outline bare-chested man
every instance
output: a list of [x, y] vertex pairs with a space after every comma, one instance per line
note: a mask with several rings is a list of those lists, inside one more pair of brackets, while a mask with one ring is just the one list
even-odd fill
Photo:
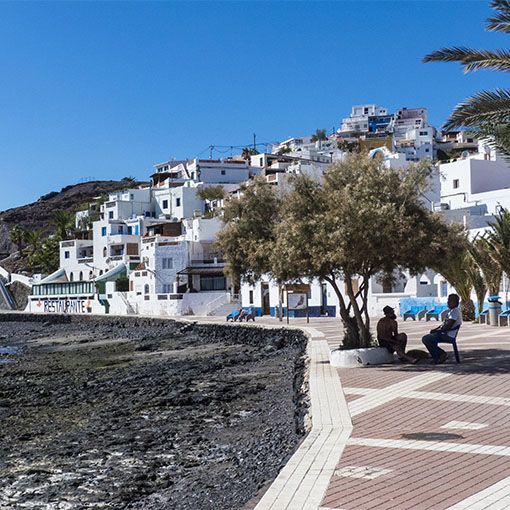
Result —
[[377, 325], [377, 338], [380, 346], [388, 349], [391, 353], [396, 352], [401, 361], [406, 361], [415, 364], [418, 360], [405, 354], [405, 352], [407, 341], [407, 335], [404, 333], [398, 333], [398, 326], [395, 313], [393, 308], [389, 306], [385, 306], [383, 309], [384, 317], [380, 319]]

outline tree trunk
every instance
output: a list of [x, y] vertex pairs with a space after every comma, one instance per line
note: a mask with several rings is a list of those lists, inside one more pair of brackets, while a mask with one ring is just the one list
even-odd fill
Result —
[[338, 286], [335, 277], [329, 278], [324, 278], [327, 282], [331, 284], [337, 296], [339, 302], [340, 308], [340, 316], [342, 320], [344, 327], [347, 331], [346, 336], [353, 338], [359, 339], [359, 332], [358, 328], [357, 323], [350, 315], [345, 304], [343, 297]]
[[[345, 281], [347, 289], [347, 293], [356, 319], [359, 330], [359, 347], [364, 347], [362, 348], [370, 347], [371, 341], [371, 337], [369, 327], [364, 321], [356, 299], [352, 285], [352, 280], [350, 275], [345, 275]], [[365, 295], [362, 295], [363, 304], [363, 308], [367, 309], [366, 308], [367, 304], [365, 301]]]
[[468, 300], [461, 300], [461, 304], [460, 304], [462, 315], [463, 320], [470, 321], [476, 320], [475, 319], [475, 309], [473, 301], [470, 299]]

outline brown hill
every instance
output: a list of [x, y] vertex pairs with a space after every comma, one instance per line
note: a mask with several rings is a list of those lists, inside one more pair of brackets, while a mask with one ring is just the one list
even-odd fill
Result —
[[10, 230], [17, 225], [21, 225], [28, 230], [39, 230], [46, 234], [54, 233], [50, 223], [52, 214], [56, 211], [61, 210], [76, 212], [77, 207], [84, 203], [92, 200], [103, 193], [108, 193], [138, 186], [144, 183], [128, 180], [120, 181], [91, 181], [65, 187], [59, 192], [52, 192], [40, 197], [37, 202], [0, 212], [0, 254], [7, 254], [16, 250], [8, 240]]

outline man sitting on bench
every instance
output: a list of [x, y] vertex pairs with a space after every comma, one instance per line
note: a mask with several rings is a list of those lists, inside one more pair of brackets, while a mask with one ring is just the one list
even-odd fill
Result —
[[[421, 339], [423, 343], [433, 358], [434, 358], [434, 353], [438, 340], [440, 340], [442, 336], [447, 336], [452, 338], [456, 338], [457, 331], [462, 323], [462, 315], [459, 307], [460, 299], [457, 294], [449, 294], [447, 303], [449, 310], [444, 322], [438, 327], [430, 331], [430, 334], [426, 335]], [[438, 346], [438, 363], [443, 363], [448, 358], [448, 354]]]
[[405, 352], [407, 341], [407, 335], [404, 333], [398, 333], [398, 326], [395, 313], [393, 308], [389, 306], [384, 306], [383, 311], [385, 317], [379, 320], [377, 327], [377, 338], [380, 346], [388, 349], [390, 353], [396, 352], [401, 361], [406, 361], [415, 364], [418, 360], [409, 356]]

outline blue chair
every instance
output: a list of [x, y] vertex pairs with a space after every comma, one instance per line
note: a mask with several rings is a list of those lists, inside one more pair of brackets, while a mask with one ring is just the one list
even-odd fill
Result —
[[428, 321], [432, 319], [432, 318], [436, 318], [437, 321], [438, 319], [443, 318], [442, 316], [444, 311], [448, 310], [448, 309], [447, 305], [441, 304], [439, 305], [435, 305], [433, 309], [426, 312], [425, 316], [425, 320]]
[[422, 320], [420, 319], [425, 315], [426, 311], [426, 306], [411, 306], [410, 310], [406, 311], [402, 315], [404, 321], [409, 317], [413, 318], [414, 321], [418, 316], [418, 320]]
[[510, 326], [510, 317], [509, 319], [510, 313], [510, 309], [509, 309], [499, 314], [498, 319], [498, 325], [501, 326], [502, 326], [502, 319], [505, 319], [508, 326]]
[[[460, 328], [460, 324], [455, 327], [449, 330], [443, 330], [436, 332], [436, 340], [434, 346], [434, 351], [433, 358], [434, 356], [434, 361], [437, 365], [439, 356], [438, 345], [440, 343], [447, 343], [452, 345], [454, 350], [456, 361], [458, 363], [460, 363], [460, 359], [456, 342], [457, 335]], [[454, 331], [456, 336], [450, 336], [446, 334], [449, 331]]]
[[234, 323], [239, 318], [240, 314], [240, 312], [238, 311], [234, 311], [230, 313], [230, 314], [226, 316], [226, 321], [232, 320]]
[[479, 323], [482, 324], [487, 324], [488, 322], [488, 318], [489, 310], [487, 309], [485, 310], [483, 310], [479, 315]]

